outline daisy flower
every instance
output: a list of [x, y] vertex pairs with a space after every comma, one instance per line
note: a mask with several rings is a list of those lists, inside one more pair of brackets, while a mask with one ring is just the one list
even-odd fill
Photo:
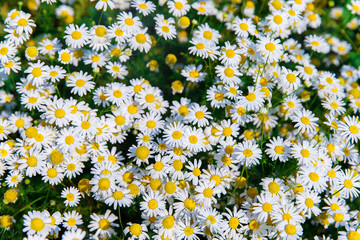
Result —
[[203, 127], [209, 125], [209, 120], [213, 119], [212, 118], [212, 117], [206, 106], [202, 105], [202, 106], [196, 103], [189, 108], [189, 112], [186, 116], [185, 119], [186, 119], [192, 123], [198, 125], [196, 126]]
[[244, 224], [248, 223], [248, 218], [244, 210], [240, 209], [238, 210], [236, 206], [234, 206], [234, 208], [232, 212], [229, 208], [225, 208], [227, 212], [223, 213], [224, 219], [225, 217], [224, 222], [227, 222], [227, 225], [224, 230], [224, 234], [231, 237], [235, 237], [236, 236], [242, 232], [242, 228]]
[[156, 7], [156, 6], [153, 2], [144, 0], [133, 0], [131, 4], [132, 7], [136, 8], [137, 11], [143, 15], [146, 16], [151, 13], [155, 11]]
[[314, 142], [303, 141], [302, 143], [298, 144], [293, 144], [292, 147], [292, 154], [294, 158], [296, 158], [299, 163], [297, 164], [300, 165], [304, 164], [306, 165], [310, 165], [315, 164], [318, 157], [318, 152], [313, 143]]
[[360, 122], [357, 116], [347, 116], [343, 119], [344, 121], [339, 121], [339, 130], [343, 131], [342, 132], [341, 135], [347, 140], [345, 141], [350, 141], [353, 143], [357, 143], [360, 138]]
[[71, 50], [65, 49], [58, 52], [58, 61], [59, 61], [63, 64], [68, 64], [72, 63], [74, 57], [72, 52], [69, 51]]
[[107, 97], [107, 101], [111, 102], [113, 104], [120, 106], [129, 100], [131, 92], [131, 89], [122, 83], [115, 82], [106, 86], [105, 96]]
[[253, 87], [248, 87], [248, 94], [245, 96], [240, 96], [239, 98], [239, 102], [246, 110], [253, 111], [257, 111], [262, 107], [263, 107], [265, 101], [264, 98], [265, 94], [260, 89], [256, 89]]
[[227, 67], [219, 65], [218, 64], [215, 68], [217, 76], [226, 84], [239, 84], [241, 81], [239, 77], [239, 76], [243, 76], [242, 75], [238, 70], [237, 68], [233, 67]]
[[72, 230], [65, 231], [63, 235], [62, 234], [62, 239], [65, 240], [79, 239], [80, 240], [84, 239], [86, 235], [86, 231], [85, 231], [81, 229], [70, 229]]
[[26, 93], [21, 96], [21, 104], [25, 106], [25, 108], [29, 109], [30, 110], [35, 109], [39, 110], [41, 108], [45, 101], [45, 99], [43, 96], [42, 97], [38, 91], [33, 91], [32, 89], [31, 91]]
[[290, 146], [291, 144], [289, 140], [285, 140], [278, 136], [278, 137], [270, 139], [270, 142], [266, 144], [267, 148], [265, 151], [272, 159], [273, 161], [278, 160], [279, 160], [282, 162], [286, 162], [290, 156]]
[[35, 27], [36, 25], [32, 19], [30, 19], [31, 15], [22, 11], [20, 11], [19, 14], [14, 19], [9, 22], [9, 26], [12, 27], [14, 27], [16, 29], [16, 33], [20, 35], [24, 33], [26, 34], [30, 34], [33, 32], [32, 27]]
[[305, 46], [311, 48], [313, 51], [326, 54], [330, 51], [330, 47], [329, 45], [324, 38], [319, 36], [313, 35], [308, 35], [307, 37], [306, 35], [304, 42], [305, 42]]
[[137, 33], [142, 27], [142, 23], [139, 17], [135, 16], [130, 12], [123, 12], [116, 18], [120, 21], [118, 22], [123, 31], [133, 34]]
[[214, 197], [219, 193], [214, 189], [215, 187], [215, 181], [206, 182], [204, 181], [200, 181], [198, 185], [196, 186], [195, 190], [197, 193], [195, 196], [195, 200], [200, 203], [204, 205], [204, 207], [210, 207], [214, 202], [215, 204], [217, 203], [217, 199]]
[[83, 224], [82, 218], [81, 214], [80, 214], [76, 211], [72, 211], [70, 212], [66, 212], [64, 213], [62, 225], [68, 230], [77, 229], [78, 226], [82, 224]]
[[129, 40], [129, 42], [130, 48], [134, 50], [140, 50], [140, 52], [147, 52], [150, 50], [152, 42], [150, 36], [147, 32], [147, 28], [145, 28], [134, 32], [133, 38], [132, 36]]
[[259, 160], [261, 159], [261, 151], [256, 143], [255, 143], [251, 141], [245, 141], [234, 146], [234, 153], [233, 155], [236, 159], [240, 161], [241, 165], [245, 165], [246, 167], [250, 167], [254, 165], [260, 164]]
[[304, 166], [306, 165], [302, 166], [298, 172], [298, 175], [299, 181], [301, 185], [306, 186], [310, 189], [314, 189], [316, 193], [322, 193], [327, 188], [327, 184], [326, 182], [328, 178], [327, 173], [322, 168], [318, 167], [310, 166]]
[[14, 171], [12, 171], [6, 176], [5, 181], [7, 186], [10, 187], [17, 187], [17, 186], [21, 181], [22, 183], [23, 178], [24, 178], [22, 174], [21, 175], [20, 171], [16, 170]]
[[186, 80], [192, 82], [199, 82], [204, 81], [204, 80], [207, 75], [207, 73], [201, 71], [203, 67], [201, 64], [198, 66], [194, 65], [190, 65], [183, 67], [185, 68], [181, 71], [181, 75], [184, 77], [186, 77]]
[[169, 9], [169, 12], [176, 17], [180, 17], [186, 15], [187, 13], [190, 9], [190, 5], [188, 4], [186, 0], [176, 0], [174, 1], [167, 1], [167, 5]]
[[53, 166], [52, 164], [48, 163], [47, 163], [42, 166], [40, 172], [41, 170], [42, 180], [45, 182], [50, 182], [48, 183], [52, 185], [56, 185], [58, 184], [62, 181], [64, 177], [63, 172], [63, 168], [59, 166]]
[[87, 27], [83, 24], [79, 27], [78, 25], [70, 24], [71, 25], [67, 26], [64, 32], [66, 35], [64, 36], [66, 43], [69, 47], [76, 48], [80, 48], [84, 46], [87, 42], [89, 39], [89, 32]]
[[346, 8], [351, 11], [352, 14], [355, 14], [360, 15], [360, 1], [358, 0], [351, 0], [349, 4], [346, 5]]
[[51, 40], [46, 38], [47, 39], [45, 39], [39, 43], [39, 47], [38, 48], [41, 54], [47, 55], [54, 56], [56, 52], [60, 51], [61, 49], [62, 44], [60, 42], [57, 38], [55, 38]]
[[208, 23], [206, 23], [201, 25], [200, 25], [197, 30], [194, 31], [193, 35], [202, 40], [217, 44], [219, 41], [220, 36], [221, 38], [220, 32], [216, 30], [209, 27]]
[[39, 211], [35, 211], [27, 212], [27, 213], [24, 217], [24, 227], [23, 231], [30, 235], [37, 234], [41, 236], [46, 236], [50, 231], [50, 221], [51, 223], [50, 215], [48, 211], [45, 210], [41, 212]]
[[95, 6], [96, 9], [98, 10], [107, 11], [108, 6], [110, 9], [114, 9], [115, 7], [115, 2], [114, 4], [113, 0], [105, 0], [107, 1], [101, 0], [91, 0], [91, 2], [96, 1], [98, 1]]
[[269, 27], [272, 31], [276, 32], [283, 31], [290, 25], [289, 21], [284, 11], [275, 11], [265, 18], [268, 20]]
[[312, 133], [316, 132], [316, 127], [318, 127], [317, 121], [320, 119], [316, 117], [315, 116], [311, 111], [306, 109], [301, 109], [303, 110], [298, 110], [294, 112], [294, 113], [291, 117], [292, 121], [296, 123], [295, 126], [295, 127], [299, 129], [299, 132], [304, 133], [312, 134]]
[[10, 61], [10, 60], [14, 59], [15, 56], [17, 52], [17, 50], [12, 42], [8, 41], [3, 41], [1, 42], [0, 43], [0, 59], [1, 63], [5, 63]]
[[134, 145], [129, 148], [129, 151], [128, 156], [135, 159], [136, 164], [139, 166], [144, 162], [148, 164], [149, 162], [149, 158], [154, 157], [152, 156], [153, 152], [152, 150], [151, 152], [151, 146], [149, 145], [140, 145], [140, 143], [138, 147]]
[[339, 175], [336, 177], [338, 181], [339, 187], [341, 189], [340, 193], [344, 198], [349, 199], [353, 199], [358, 197], [360, 192], [360, 176], [355, 174], [355, 172], [345, 168], [345, 172], [341, 171]]
[[284, 221], [278, 224], [277, 227], [277, 228], [280, 233], [279, 235], [284, 239], [293, 240], [300, 239], [303, 233], [303, 229], [300, 224], [300, 223], [294, 221], [291, 218], [289, 222]]
[[61, 197], [67, 199], [64, 201], [65, 205], [65, 206], [74, 207], [72, 206], [77, 206], [80, 200], [80, 192], [77, 188], [73, 187], [67, 187], [69, 188], [64, 188], [61, 193]]
[[229, 41], [227, 41], [226, 43], [225, 41], [225, 45], [222, 49], [222, 53], [219, 59], [223, 65], [224, 64], [226, 66], [237, 66], [240, 62], [241, 61], [240, 50], [235, 46], [237, 45], [231, 45]]
[[147, 195], [146, 192], [143, 196], [144, 201], [140, 202], [140, 210], [144, 212], [147, 216], [160, 215], [162, 215], [164, 210], [165, 210], [165, 201], [164, 201], [162, 196], [158, 193], [153, 191], [150, 191]]
[[101, 238], [104, 237], [106, 238], [116, 234], [116, 233], [113, 228], [114, 227], [119, 227], [119, 224], [113, 223], [118, 219], [110, 210], [106, 210], [105, 214], [103, 215], [99, 215], [95, 213], [91, 214], [90, 216], [91, 220], [89, 226], [88, 226], [90, 231], [92, 231], [92, 232], [96, 230], [95, 235]]
[[258, 202], [253, 203], [253, 212], [254, 214], [258, 214], [257, 220], [263, 222], [267, 221], [268, 218], [274, 209], [278, 204], [278, 202], [277, 197], [273, 197], [273, 195], [269, 193], [263, 193], [261, 194], [256, 196], [258, 200]]
[[222, 108], [226, 106], [229, 102], [229, 100], [225, 98], [226, 90], [224, 87], [220, 86], [212, 85], [206, 92], [206, 99], [211, 102], [210, 103], [211, 106], [217, 108]]
[[66, 71], [63, 67], [56, 65], [54, 66], [49, 66], [49, 67], [45, 72], [45, 77], [46, 79], [51, 81], [52, 83], [59, 82], [60, 80], [65, 78]]
[[132, 240], [136, 240], [134, 239], [140, 240], [144, 240], [149, 238], [149, 237], [147, 233], [148, 230], [145, 224], [141, 224], [128, 222], [127, 225], [128, 225], [124, 230], [124, 234], [126, 235], [130, 233], [132, 235], [127, 239]]
[[164, 19], [164, 15], [160, 14], [157, 14], [155, 18], [154, 18], [156, 26], [155, 27], [156, 32], [159, 36], [164, 37], [165, 40], [175, 38], [176, 36], [175, 22], [173, 18]]
[[318, 194], [314, 191], [306, 191], [299, 193], [296, 197], [296, 202], [299, 209], [301, 211], [310, 218], [312, 215], [317, 216], [321, 213], [321, 211], [318, 206], [321, 201], [321, 200]]
[[281, 44], [279, 39], [272, 39], [269, 37], [260, 37], [260, 38], [258, 42], [258, 51], [260, 51], [264, 58], [270, 62], [277, 61], [279, 61], [281, 56], [283, 53], [283, 48]]
[[196, 236], [202, 233], [199, 226], [197, 222], [194, 222], [191, 224], [189, 219], [186, 219], [184, 222], [180, 221], [176, 226], [174, 231], [176, 235], [179, 239], [194, 240], [199, 240], [199, 238], [200, 237]]
[[46, 76], [45, 74], [49, 69], [49, 67], [43, 62], [39, 61], [36, 63], [29, 63], [30, 66], [23, 72], [28, 73], [30, 74], [28, 76], [27, 74], [27, 79], [33, 83], [34, 85], [38, 87], [43, 85], [44, 84], [46, 80]]
[[324, 99], [326, 100], [322, 100], [322, 106], [326, 109], [330, 110], [330, 114], [334, 115], [335, 114], [339, 115], [343, 114], [346, 110], [344, 106], [345, 106], [345, 104], [341, 99], [336, 97], [331, 96], [327, 98]]

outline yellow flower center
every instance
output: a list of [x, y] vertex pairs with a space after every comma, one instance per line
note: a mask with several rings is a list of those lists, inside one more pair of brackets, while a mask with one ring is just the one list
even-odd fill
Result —
[[272, 205], [269, 203], [267, 202], [262, 205], [262, 210], [267, 213], [271, 211], [272, 211]]
[[142, 232], [142, 228], [140, 224], [133, 224], [129, 227], [131, 228], [129, 229], [131, 234], [137, 237], [139, 237], [140, 236]]
[[143, 160], [147, 159], [150, 153], [150, 151], [148, 147], [144, 146], [139, 146], [136, 150], [136, 157], [142, 160]]
[[110, 228], [110, 224], [109, 220], [105, 219], [101, 219], [99, 222], [99, 228], [103, 230], [106, 230]]
[[295, 235], [297, 230], [295, 226], [296, 225], [290, 224], [289, 224], [285, 226], [285, 231], [287, 235]]
[[269, 51], [274, 51], [275, 49], [275, 45], [274, 44], [270, 42], [271, 43], [267, 43], [265, 46], [265, 49]]
[[82, 35], [80, 31], [74, 31], [71, 35], [74, 40], [79, 40], [80, 39]]
[[146, 41], [146, 36], [143, 34], [137, 34], [136, 37], [136, 41], [141, 44], [144, 44]]
[[110, 187], [111, 183], [109, 179], [107, 178], [103, 178], [99, 180], [98, 185], [99, 189], [103, 191], [108, 190]]
[[35, 218], [31, 220], [30, 227], [31, 229], [37, 232], [40, 232], [45, 226], [45, 224], [42, 219], [38, 218]]

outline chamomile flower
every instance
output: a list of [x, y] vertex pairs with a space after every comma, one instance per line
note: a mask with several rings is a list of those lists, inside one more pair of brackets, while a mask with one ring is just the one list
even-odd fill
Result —
[[95, 6], [95, 7], [97, 10], [101, 10], [106, 11], [109, 6], [110, 9], [114, 9], [115, 8], [115, 4], [113, 0], [105, 0], [107, 1], [99, 0], [91, 0], [92, 2], [94, 1], [98, 1]]
[[239, 84], [241, 80], [240, 79], [239, 77], [242, 75], [235, 67], [227, 67], [219, 65], [215, 67], [217, 75], [224, 83], [229, 84], [233, 83], [234, 84]]
[[118, 207], [129, 207], [133, 202], [133, 195], [130, 195], [130, 190], [116, 187], [112, 195], [107, 198], [106, 197], [105, 204], [106, 204], [110, 206], [113, 205], [115, 211]]
[[319, 206], [320, 201], [320, 197], [319, 196], [316, 192], [312, 191], [306, 191], [299, 193], [296, 198], [297, 203], [300, 211], [304, 211], [302, 212], [309, 217], [311, 217], [311, 215], [318, 216], [321, 212], [321, 211], [318, 206]]
[[143, 28], [145, 29], [139, 30], [135, 33], [134, 33], [133, 37], [130, 38], [129, 41], [130, 48], [134, 50], [140, 50], [140, 52], [147, 52], [150, 50], [151, 46], [151, 40], [150, 36], [147, 32], [147, 28]]
[[185, 119], [189, 119], [187, 120], [194, 124], [197, 124], [197, 126], [202, 127], [207, 126], [212, 118], [211, 114], [208, 112], [208, 108], [206, 106], [202, 106], [196, 103], [189, 108], [189, 112], [186, 116]]
[[258, 214], [258, 218], [257, 216], [258, 221], [266, 221], [270, 215], [271, 213], [278, 204], [277, 198], [275, 198], [269, 193], [263, 193], [259, 195], [258, 194], [257, 198], [259, 202], [255, 202], [253, 205], [253, 212], [254, 214]]
[[69, 187], [64, 189], [63, 190], [61, 193], [61, 197], [66, 199], [65, 200], [64, 202], [65, 204], [65, 206], [71, 206], [69, 207], [77, 206], [80, 200], [80, 192], [77, 188], [73, 187]]
[[144, 240], [149, 238], [148, 234], [147, 233], [148, 230], [145, 224], [141, 224], [128, 222], [127, 226], [124, 230], [124, 234], [126, 234], [126, 235], [130, 233], [131, 235], [132, 236], [128, 238], [131, 240], [136, 240], [134, 239]]
[[265, 151], [272, 159], [273, 161], [278, 160], [279, 160], [282, 162], [283, 162], [287, 161], [290, 156], [290, 145], [291, 145], [289, 140], [285, 140], [278, 136], [277, 138], [273, 137], [274, 138], [270, 139], [270, 142], [266, 144], [267, 148]]
[[188, 1], [182, 0], [175, 0], [173, 1], [169, 1], [168, 0], [167, 5], [169, 9], [169, 12], [176, 17], [180, 17], [186, 15], [189, 10], [190, 10], [190, 5], [186, 2]]
[[77, 239], [81, 240], [85, 238], [86, 234], [86, 232], [84, 230], [80, 229], [70, 229], [72, 230], [65, 231], [62, 237], [63, 240], [68, 240]]
[[104, 215], [99, 215], [95, 213], [94, 213], [90, 215], [91, 220], [89, 226], [88, 226], [90, 231], [94, 232], [96, 229], [95, 236], [99, 236], [100, 238], [105, 237], [109, 237], [115, 234], [113, 227], [117, 227], [120, 225], [115, 223], [114, 223], [118, 218], [109, 210], [107, 210]]
[[292, 155], [298, 160], [299, 164], [303, 164], [308, 165], [315, 164], [318, 157], [318, 154], [317, 150], [314, 145], [313, 142], [303, 141], [302, 143], [298, 144], [293, 144], [292, 147]]
[[41, 236], [46, 236], [50, 231], [50, 225], [51, 219], [49, 218], [50, 214], [46, 210], [41, 212], [39, 211], [33, 211], [29, 212], [25, 215], [24, 216], [24, 227], [23, 231], [29, 234], [30, 235], [37, 234]]
[[344, 136], [347, 141], [351, 141], [353, 143], [357, 143], [360, 138], [360, 122], [357, 116], [355, 117], [356, 116], [349, 117], [351, 116], [347, 116], [343, 119], [345, 120], [339, 123], [339, 130], [343, 131], [342, 132], [341, 135]]
[[322, 193], [326, 188], [326, 181], [328, 178], [327, 174], [323, 169], [319, 167], [307, 166], [302, 166], [299, 171], [298, 173], [299, 181], [301, 185], [306, 186], [310, 189], [314, 189], [316, 193]]
[[0, 42], [0, 59], [1, 63], [5, 63], [8, 62], [14, 58], [17, 51], [14, 44], [9, 41], [3, 41], [5, 42]]
[[206, 207], [210, 207], [213, 203], [217, 203], [217, 198], [216, 200], [215, 196], [218, 192], [214, 189], [216, 184], [215, 181], [206, 182], [202, 181], [201, 180], [197, 186], [196, 186], [195, 190], [197, 193], [195, 196], [196, 201], [202, 204]]
[[192, 82], [199, 82], [204, 81], [204, 80], [207, 75], [207, 73], [201, 71], [203, 67], [202, 65], [197, 66], [195, 65], [188, 65], [190, 66], [185, 66], [181, 73], [182, 76], [186, 77], [186, 80]]
[[324, 38], [319, 36], [313, 35], [308, 35], [310, 36], [306, 36], [305, 40], [306, 46], [312, 49], [313, 51], [323, 53], [325, 54], [329, 52], [330, 51], [330, 47]]
[[72, 87], [71, 92], [72, 93], [77, 94], [80, 96], [82, 96], [93, 89], [95, 84], [91, 81], [93, 77], [85, 72], [85, 73], [81, 70], [80, 72], [76, 72], [72, 75], [69, 76], [69, 81], [67, 82], [67, 86], [70, 87]]
[[14, 27], [16, 29], [16, 33], [20, 35], [20, 34], [24, 33], [27, 34], [31, 34], [33, 31], [32, 27], [35, 27], [36, 25], [32, 19], [30, 17], [32, 16], [28, 13], [26, 13], [22, 11], [20, 11], [18, 15], [12, 20], [9, 22], [9, 26], [12, 27]]
[[348, 198], [352, 199], [358, 197], [360, 192], [360, 176], [355, 173], [355, 172], [348, 169], [346, 169], [345, 172], [341, 171], [339, 175], [340, 176], [337, 176], [339, 186], [342, 190], [341, 189], [340, 193], [344, 198], [348, 199]]
[[132, 7], [135, 7], [138, 12], [145, 16], [146, 16], [155, 11], [156, 7], [156, 6], [153, 2], [144, 0], [133, 0], [131, 4]]
[[139, 31], [142, 27], [142, 22], [141, 22], [139, 17], [135, 16], [130, 12], [122, 12], [117, 18], [119, 21], [120, 26], [122, 29], [122, 30], [131, 34], [134, 34]]
[[82, 216], [78, 212], [73, 210], [73, 211], [64, 213], [62, 225], [68, 230], [77, 229], [78, 226], [82, 224], [83, 224]]
[[146, 193], [143, 195], [144, 201], [140, 202], [140, 210], [145, 212], [144, 213], [148, 216], [158, 215], [162, 215], [164, 210], [165, 210], [165, 201], [164, 201], [162, 196], [158, 193], [153, 191], [150, 191], [147, 195]]
[[157, 14], [155, 18], [153, 19], [156, 21], [156, 25], [155, 29], [157, 34], [162, 37], [166, 40], [175, 38], [176, 36], [175, 22], [173, 18], [166, 19], [165, 20], [164, 15]]
[[47, 79], [54, 83], [57, 82], [61, 81], [60, 80], [65, 78], [66, 71], [65, 70], [65, 69], [60, 66], [56, 65], [54, 66], [49, 66], [49, 68], [45, 71], [45, 75], [46, 79]]
[[239, 97], [239, 102], [246, 110], [250, 110], [257, 111], [263, 106], [264, 102], [264, 98], [265, 94], [260, 89], [256, 89], [253, 87], [248, 87], [248, 93], [245, 97], [245, 95]]
[[295, 126], [296, 127], [300, 130], [298, 131], [304, 133], [306, 132], [310, 134], [315, 132], [318, 125], [317, 122], [319, 119], [309, 110], [304, 109], [296, 111], [295, 111], [293, 115], [291, 117], [292, 121], [296, 123]]
[[289, 222], [284, 221], [280, 223], [277, 227], [278, 231], [280, 231], [280, 234], [279, 234], [283, 239], [287, 239], [292, 240], [300, 239], [303, 233], [303, 229], [299, 223], [294, 221], [291, 218]]
[[272, 39], [269, 37], [262, 37], [258, 42], [258, 51], [260, 51], [264, 58], [270, 62], [277, 61], [278, 61], [283, 53], [283, 49], [279, 39]]
[[225, 42], [225, 46], [222, 49], [222, 54], [219, 59], [223, 65], [224, 64], [226, 66], [236, 66], [239, 64], [241, 60], [240, 51], [236, 46], [237, 45], [231, 45], [229, 41]]
[[89, 39], [89, 32], [87, 27], [83, 24], [79, 27], [78, 25], [70, 24], [71, 25], [67, 26], [64, 33], [66, 34], [64, 37], [67, 45], [70, 47], [75, 48], [80, 48], [84, 46], [87, 42]]
[[240, 161], [241, 165], [245, 165], [246, 167], [250, 167], [254, 165], [260, 164], [259, 160], [261, 157], [261, 151], [256, 143], [255, 143], [251, 141], [245, 141], [234, 146], [234, 157]]

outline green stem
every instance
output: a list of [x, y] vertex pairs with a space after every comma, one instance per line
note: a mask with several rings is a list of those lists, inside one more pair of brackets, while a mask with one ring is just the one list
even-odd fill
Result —
[[121, 219], [121, 215], [120, 206], [118, 206], [118, 210], [119, 222], [121, 227], [121, 231], [123, 235], [124, 234], [123, 229], [122, 220]]
[[102, 10], [100, 16], [99, 20], [97, 25], [101, 25], [100, 24], [104, 10]]
[[19, 213], [30, 207], [31, 205], [39, 201], [44, 198], [46, 197], [44, 196], [41, 197], [35, 200], [21, 209], [12, 216], [14, 217]]

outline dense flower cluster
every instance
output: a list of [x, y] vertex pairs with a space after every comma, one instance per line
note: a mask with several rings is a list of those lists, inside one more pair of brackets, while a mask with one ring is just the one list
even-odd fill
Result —
[[[230, 1], [142, 0], [90, 0], [95, 9], [92, 22], [76, 18], [75, 2], [71, 0], [28, 0], [26, 10], [11, 9], [4, 20], [4, 32], [0, 46], [0, 167], [4, 196], [0, 222], [4, 234], [21, 225], [13, 239], [41, 240], [50, 238], [73, 239], [184, 239], [188, 240], [207, 239], [286, 239], [293, 240], [302, 238], [360, 240], [360, 214], [358, 209], [360, 188], [360, 117], [360, 71], [347, 57], [359, 50], [347, 33], [359, 27], [360, 1], [352, 0], [340, 7], [331, 5], [325, 12], [311, 0]], [[52, 12], [61, 26], [46, 33], [42, 26], [48, 24], [36, 20], [41, 13], [46, 16]], [[329, 21], [341, 23], [344, 29], [331, 33], [325, 30], [323, 16]], [[30, 196], [38, 191], [43, 191], [38, 199]]]

